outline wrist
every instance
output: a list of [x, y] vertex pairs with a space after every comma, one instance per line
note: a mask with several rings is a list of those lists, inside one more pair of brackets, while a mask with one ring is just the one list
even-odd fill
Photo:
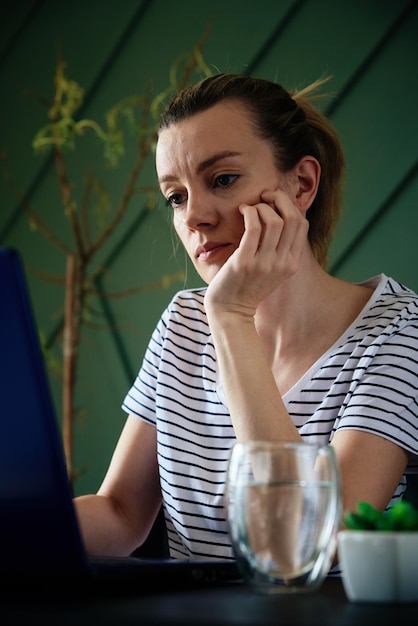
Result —
[[255, 309], [242, 307], [227, 307], [223, 305], [219, 305], [207, 304], [205, 301], [205, 310], [209, 323], [213, 321], [219, 324], [226, 325], [232, 324], [249, 323], [254, 324]]

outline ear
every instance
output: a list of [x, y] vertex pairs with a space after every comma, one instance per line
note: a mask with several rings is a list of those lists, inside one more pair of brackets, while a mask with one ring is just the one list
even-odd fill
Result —
[[306, 213], [312, 204], [317, 194], [321, 173], [321, 167], [318, 161], [314, 157], [307, 155], [301, 159], [294, 169], [294, 183], [296, 186], [296, 195], [295, 197], [296, 203], [300, 210]]

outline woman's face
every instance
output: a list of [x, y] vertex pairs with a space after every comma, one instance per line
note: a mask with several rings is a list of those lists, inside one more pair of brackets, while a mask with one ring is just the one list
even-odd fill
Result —
[[201, 278], [208, 283], [237, 248], [244, 231], [243, 217], [237, 208], [243, 203], [252, 205], [260, 202], [260, 195], [263, 191], [277, 189], [282, 178], [275, 165], [271, 144], [256, 135], [244, 107], [239, 102], [221, 102], [207, 110], [169, 127], [160, 133], [156, 154], [156, 166], [161, 191], [172, 209], [174, 226], [177, 233]]

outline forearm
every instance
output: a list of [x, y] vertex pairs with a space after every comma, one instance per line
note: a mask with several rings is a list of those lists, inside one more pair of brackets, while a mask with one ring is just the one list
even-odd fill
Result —
[[74, 500], [85, 545], [87, 552], [92, 555], [128, 555], [145, 541], [161, 506], [162, 497], [160, 488], [156, 450], [156, 428], [133, 416], [129, 416], [125, 424], [103, 482], [96, 494], [80, 496]]
[[217, 356], [218, 365], [236, 436], [239, 441], [254, 440], [287, 440], [300, 441], [301, 439], [284, 405], [270, 366], [263, 351], [252, 317], [213, 312], [208, 317]]
[[84, 495], [74, 499], [75, 506], [86, 551], [89, 555], [112, 556], [127, 556], [146, 539], [146, 532], [142, 538], [132, 531], [122, 512], [109, 497], [98, 495]]

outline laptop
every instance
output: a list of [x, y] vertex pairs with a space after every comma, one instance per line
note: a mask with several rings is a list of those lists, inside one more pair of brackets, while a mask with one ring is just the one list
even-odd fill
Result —
[[79, 581], [83, 590], [90, 589], [89, 582], [102, 589], [107, 581], [113, 590], [120, 582], [123, 588], [156, 590], [218, 584], [241, 579], [234, 561], [204, 560], [186, 560], [130, 557], [114, 558], [88, 557], [85, 552], [75, 512], [63, 451], [62, 443], [40, 345], [21, 254], [13, 248], [0, 248], [0, 476], [0, 576], [3, 581], [29, 582], [70, 578], [73, 583]]

